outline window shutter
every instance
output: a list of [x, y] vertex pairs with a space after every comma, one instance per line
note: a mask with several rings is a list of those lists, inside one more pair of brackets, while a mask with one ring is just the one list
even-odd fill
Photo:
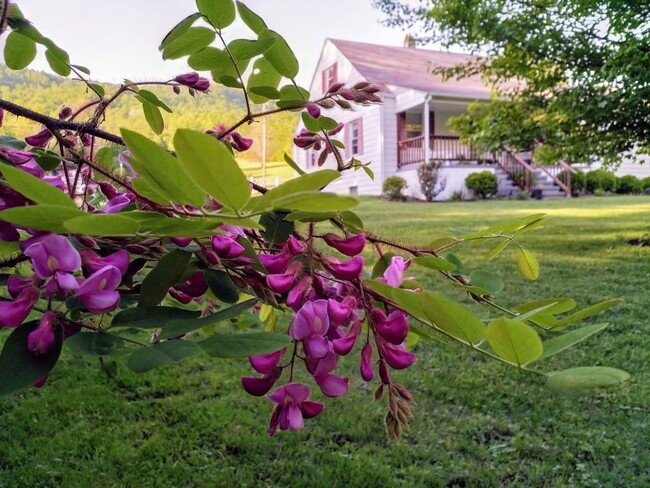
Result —
[[326, 93], [328, 88], [326, 85], [327, 80], [326, 79], [326, 70], [322, 70], [321, 74], [322, 82], [322, 93], [324, 94]]
[[350, 146], [351, 138], [350, 136], [351, 134], [349, 122], [345, 124], [344, 129], [344, 134], [345, 154], [345, 158], [348, 159], [351, 157], [351, 148]]
[[339, 82], [338, 81], [338, 76], [337, 67], [337, 63], [334, 63], [333, 68], [332, 66], [333, 76], [333, 83]]
[[400, 141], [406, 139], [406, 114], [403, 112], [397, 114], [397, 121], [398, 137], [398, 141]]
[[364, 152], [363, 135], [363, 130], [362, 117], [360, 117], [357, 121], [358, 143], [358, 154], [363, 154]]

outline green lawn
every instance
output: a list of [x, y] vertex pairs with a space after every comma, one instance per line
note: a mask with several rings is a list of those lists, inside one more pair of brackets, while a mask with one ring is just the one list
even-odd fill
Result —
[[[271, 402], [246, 396], [239, 386], [239, 375], [249, 372], [246, 361], [190, 360], [176, 367], [164, 367], [143, 375], [134, 375], [121, 366], [116, 380], [109, 379], [96, 364], [66, 354], [43, 389], [26, 391], [0, 399], [0, 487], [65, 486], [96, 487], [113, 486], [208, 487], [271, 486], [347, 487], [436, 486], [582, 486], [641, 487], [650, 485], [650, 342], [648, 277], [650, 273], [650, 249], [625, 245], [650, 229], [650, 199], [643, 197], [607, 197], [564, 201], [506, 201], [434, 204], [399, 204], [367, 199], [359, 208], [369, 230], [421, 245], [447, 234], [449, 226], [479, 227], [541, 211], [550, 215], [547, 225], [523, 237], [523, 244], [538, 255], [543, 268], [539, 282], [528, 283], [515, 271], [514, 256], [507, 251], [493, 263], [482, 260], [480, 249], [468, 246], [457, 252], [468, 266], [496, 271], [507, 283], [500, 301], [507, 306], [538, 298], [570, 295], [583, 307], [607, 298], [622, 297], [627, 303], [596, 318], [611, 322], [611, 327], [572, 350], [558, 355], [546, 365], [549, 370], [577, 365], [606, 365], [628, 370], [634, 377], [624, 386], [585, 397], [558, 396], [545, 389], [540, 380], [456, 347], [430, 343], [418, 345], [419, 359], [409, 371], [395, 375], [417, 396], [416, 418], [401, 443], [387, 443], [382, 424], [383, 404], [372, 401], [372, 390], [357, 377], [357, 356], [345, 358], [352, 376], [349, 396], [327, 401], [327, 409], [300, 432], [265, 436]], [[448, 291], [440, 279], [413, 269], [429, 289], [439, 289], [462, 301], [460, 291]], [[481, 317], [495, 317], [493, 310], [481, 309]]]

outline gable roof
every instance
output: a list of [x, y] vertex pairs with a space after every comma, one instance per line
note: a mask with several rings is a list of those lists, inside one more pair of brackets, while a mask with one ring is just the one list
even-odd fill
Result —
[[351, 62], [354, 67], [366, 80], [379, 85], [385, 91], [391, 92], [390, 86], [401, 87], [426, 92], [434, 96], [470, 99], [489, 99], [491, 91], [491, 86], [485, 84], [479, 76], [466, 77], [460, 80], [454, 79], [443, 81], [441, 75], [433, 75], [429, 72], [431, 67], [450, 67], [476, 58], [468, 54], [429, 50], [407, 47], [395, 47], [376, 45], [367, 43], [328, 39]]

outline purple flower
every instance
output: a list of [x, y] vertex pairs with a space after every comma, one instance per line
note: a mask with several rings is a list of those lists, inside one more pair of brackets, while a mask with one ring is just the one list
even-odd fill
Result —
[[24, 138], [26, 143], [34, 147], [44, 147], [53, 136], [51, 132], [45, 128], [35, 134]]
[[306, 109], [310, 116], [315, 119], [319, 118], [321, 114], [321, 110], [319, 106], [316, 104], [312, 102], [307, 102], [305, 106]]
[[40, 295], [40, 290], [30, 286], [23, 289], [14, 301], [0, 301], [0, 326], [7, 327], [17, 327], [24, 321], [29, 314], [33, 306], [37, 301]]
[[119, 271], [121, 275], [124, 275], [128, 269], [129, 263], [129, 252], [123, 249], [107, 256], [101, 257], [93, 251], [86, 249], [81, 249], [80, 254], [83, 264], [91, 274], [96, 272], [108, 265], [116, 267]]
[[350, 256], [356, 256], [364, 249], [366, 242], [366, 237], [364, 233], [359, 234], [344, 238], [343, 238], [331, 233], [322, 236], [327, 244], [343, 254]]
[[68, 118], [72, 115], [72, 109], [68, 106], [64, 105], [61, 109], [58, 115], [59, 119], [64, 120]]
[[132, 199], [131, 195], [125, 194], [120, 194], [115, 197], [107, 201], [103, 209], [105, 213], [111, 214], [120, 212], [125, 207], [132, 203]]
[[280, 377], [282, 373], [282, 368], [276, 367], [262, 377], [242, 377], [242, 385], [246, 392], [254, 396], [263, 396], [270, 390]]
[[286, 303], [289, 307], [295, 311], [298, 311], [302, 305], [305, 299], [306, 294], [310, 291], [313, 279], [310, 275], [307, 275], [302, 278], [292, 287], [287, 296]]
[[197, 271], [190, 276], [188, 280], [181, 284], [175, 286], [169, 290], [170, 295], [181, 303], [188, 304], [193, 299], [204, 295], [208, 288], [208, 286], [206, 282], [202, 271]]
[[74, 272], [81, 268], [81, 258], [79, 254], [66, 237], [53, 234], [50, 234], [43, 237], [37, 242], [24, 249], [24, 253], [31, 258], [34, 271], [38, 278], [45, 279], [57, 273]]
[[132, 158], [133, 156], [131, 152], [127, 150], [125, 150], [120, 153], [117, 158], [120, 163], [129, 170], [130, 173], [136, 178], [140, 176], [133, 168], [129, 162], [128, 163], [127, 158]]
[[361, 354], [360, 371], [362, 379], [367, 382], [372, 380], [374, 375], [373, 370], [372, 364], [373, 350], [372, 346], [369, 342], [364, 345], [362, 349]]
[[[361, 324], [357, 319], [354, 323], [350, 329], [347, 334], [342, 337], [333, 340], [332, 342], [334, 351], [338, 354], [343, 355], [347, 355], [353, 348], [359, 333], [361, 330]], [[339, 329], [339, 331], [343, 329]]]
[[118, 292], [114, 291], [120, 284], [122, 276], [119, 270], [114, 266], [109, 265], [102, 268], [93, 274], [80, 284], [74, 295], [80, 299], [91, 313], [100, 314], [114, 310], [118, 305], [120, 301], [120, 296]]
[[305, 243], [298, 240], [292, 234], [286, 244], [286, 248], [292, 256], [297, 256], [302, 254], [306, 251], [307, 247]]
[[204, 92], [208, 90], [210, 87], [210, 82], [207, 78], [201, 77], [197, 80], [197, 82], [191, 87], [195, 90]]
[[190, 87], [192, 87], [200, 80], [200, 75], [196, 72], [192, 72], [176, 76], [174, 79], [177, 83]]
[[393, 256], [391, 259], [391, 263], [385, 271], [383, 276], [385, 283], [393, 287], [400, 287], [404, 279], [404, 272], [410, 265], [410, 260], [406, 262], [404, 260], [401, 256]]
[[38, 356], [46, 353], [52, 345], [54, 341], [54, 330], [55, 314], [51, 311], [44, 313], [37, 328], [28, 335], [28, 350]]
[[0, 221], [0, 241], [7, 242], [14, 242], [19, 240], [20, 236], [17, 230], [15, 225], [8, 223], [9, 222]]
[[275, 392], [268, 396], [271, 401], [277, 404], [270, 419], [269, 431], [269, 435], [274, 435], [278, 427], [282, 430], [301, 430], [304, 426], [303, 419], [315, 417], [321, 413], [324, 407], [323, 403], [308, 401], [311, 392], [308, 385], [297, 383], [290, 383], [286, 385], [278, 388]]
[[349, 387], [348, 383], [350, 379], [341, 377], [331, 374], [327, 374], [320, 376], [315, 376], [314, 379], [324, 395], [331, 397], [339, 397], [347, 394]]
[[394, 369], [404, 369], [410, 366], [416, 360], [416, 355], [405, 350], [405, 343], [398, 345], [394, 345], [378, 338], [378, 343], [381, 349], [382, 356], [388, 364], [390, 366]]
[[230, 237], [225, 235], [214, 235], [211, 240], [212, 247], [219, 258], [226, 259], [234, 259], [242, 255], [245, 251], [244, 247], [242, 246]]
[[317, 300], [305, 303], [301, 309], [297, 312], [289, 328], [289, 334], [292, 339], [297, 340], [302, 340], [304, 345], [305, 350], [308, 356], [315, 358], [323, 358], [329, 351], [329, 341], [325, 338], [330, 326], [330, 321], [327, 310], [328, 306], [326, 300]]
[[286, 348], [284, 348], [276, 352], [258, 356], [249, 357], [249, 361], [252, 367], [258, 372], [264, 374], [269, 374], [277, 365], [285, 352]]
[[377, 332], [381, 337], [392, 344], [397, 345], [402, 344], [405, 340], [409, 330], [406, 314], [399, 310], [392, 311], [387, 317], [381, 309], [374, 308], [371, 313], [371, 317]]
[[191, 243], [193, 239], [191, 238], [181, 238], [173, 237], [169, 239], [175, 244], [180, 247], [185, 247], [187, 246]]
[[364, 260], [360, 255], [347, 261], [341, 262], [333, 258], [325, 263], [332, 274], [338, 279], [349, 281], [358, 278], [363, 268]]
[[266, 282], [270, 289], [277, 293], [282, 294], [287, 293], [291, 288], [298, 274], [294, 271], [285, 273], [281, 274], [270, 274], [266, 276]]
[[28, 161], [33, 160], [34, 154], [30, 152], [14, 149], [10, 147], [6, 146], [0, 146], [0, 158], [1, 158], [14, 165], [21, 165], [28, 162]]
[[270, 273], [275, 274], [280, 274], [284, 272], [288, 267], [291, 261], [292, 257], [287, 251], [286, 247], [281, 253], [277, 254], [259, 254], [258, 257], [263, 265]]
[[66, 192], [66, 186], [61, 176], [45, 176], [41, 179], [47, 183], [57, 188], [62, 191]]
[[230, 135], [230, 141], [233, 148], [234, 149], [240, 152], [247, 151], [253, 145], [253, 140], [249, 138], [246, 138], [239, 133], [233, 130]]

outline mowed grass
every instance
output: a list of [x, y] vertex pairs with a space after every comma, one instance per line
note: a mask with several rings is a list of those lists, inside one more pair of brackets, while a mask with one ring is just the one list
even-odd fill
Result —
[[[245, 395], [239, 387], [239, 376], [251, 372], [245, 361], [223, 361], [199, 358], [137, 376], [122, 367], [114, 381], [101, 372], [96, 364], [66, 353], [45, 387], [23, 391], [0, 400], [0, 486], [141, 487], [284, 486], [309, 487], [475, 486], [570, 487], [578, 486], [641, 487], [650, 485], [650, 342], [648, 278], [650, 274], [650, 248], [630, 247], [625, 242], [646, 232], [650, 226], [650, 198], [611, 197], [543, 202], [513, 201], [431, 204], [402, 204], [368, 199], [358, 208], [370, 231], [419, 245], [449, 234], [449, 226], [483, 228], [494, 223], [539, 212], [549, 214], [547, 225], [522, 237], [522, 243], [539, 257], [543, 269], [539, 282], [526, 282], [517, 272], [511, 250], [489, 263], [480, 257], [487, 248], [466, 246], [456, 252], [470, 268], [490, 269], [503, 277], [507, 285], [499, 301], [507, 307], [538, 298], [568, 296], [585, 306], [607, 298], [622, 297], [627, 303], [594, 319], [612, 323], [605, 331], [542, 365], [548, 371], [577, 365], [606, 365], [628, 370], [634, 377], [625, 385], [586, 397], [560, 396], [547, 390], [537, 376], [527, 375], [454, 346], [422, 342], [417, 349], [419, 359], [411, 369], [393, 375], [413, 392], [418, 402], [412, 426], [401, 442], [387, 443], [382, 424], [383, 403], [372, 401], [372, 388], [358, 379], [356, 353], [342, 360], [350, 375], [351, 394], [342, 399], [328, 399], [325, 411], [301, 432], [280, 433], [271, 439], [265, 434], [271, 402]], [[452, 290], [437, 276], [410, 269], [429, 288], [468, 303], [459, 291]], [[482, 318], [497, 317], [497, 311], [473, 307]]]

